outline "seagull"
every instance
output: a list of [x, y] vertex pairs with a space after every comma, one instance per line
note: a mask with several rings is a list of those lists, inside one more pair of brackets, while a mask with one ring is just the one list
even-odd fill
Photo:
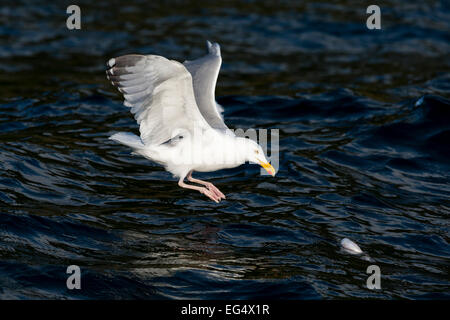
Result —
[[[175, 177], [179, 178], [178, 186], [198, 191], [217, 203], [227, 197], [212, 183], [191, 177], [193, 172], [207, 172], [236, 167], [248, 162], [262, 166], [273, 177], [276, 171], [267, 159], [260, 145], [250, 139], [236, 136], [224, 123], [221, 106], [215, 101], [215, 88], [222, 60], [219, 44], [207, 41], [208, 54], [198, 59], [182, 63], [156, 55], [148, 55], [130, 54], [110, 59], [107, 63], [108, 68], [106, 72], [108, 80], [123, 94], [125, 106], [130, 108], [133, 115], [139, 125], [140, 137], [132, 133], [124, 132], [115, 133], [108, 138], [131, 148], [133, 152], [161, 165]], [[198, 185], [185, 183], [186, 179]]]

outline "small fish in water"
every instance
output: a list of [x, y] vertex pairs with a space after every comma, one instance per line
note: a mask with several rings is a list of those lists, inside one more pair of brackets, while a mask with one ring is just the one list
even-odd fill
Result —
[[345, 238], [341, 240], [341, 245], [343, 249], [347, 252], [351, 254], [362, 254], [363, 252], [358, 245], [354, 242], [347, 238]]
[[374, 261], [368, 254], [364, 253], [361, 249], [356, 243], [351, 240], [347, 238], [345, 238], [341, 240], [341, 245], [344, 251], [351, 254], [358, 255], [362, 255], [361, 258], [366, 261], [372, 262]]

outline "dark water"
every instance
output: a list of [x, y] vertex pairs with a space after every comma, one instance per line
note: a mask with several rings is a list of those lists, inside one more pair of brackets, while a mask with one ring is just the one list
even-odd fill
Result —
[[[99, 1], [77, 1], [82, 11], [82, 31], [68, 31], [65, 26], [67, 1], [2, 1], [0, 8], [0, 298], [202, 298], [279, 298], [286, 299], [387, 298], [433, 299], [450, 297], [449, 257], [450, 170], [450, 9], [446, 1], [399, 1], [377, 2], [382, 12], [382, 30], [369, 31], [365, 25], [367, 4], [363, 1], [297, 2], [256, 1], [200, 2], [168, 2], [163, 6], [153, 1]], [[137, 131], [137, 125], [104, 75], [106, 60], [125, 53], [158, 54], [181, 61], [204, 55], [206, 38], [221, 43], [223, 63], [217, 89], [218, 102], [224, 106], [226, 123], [232, 128], [280, 128], [280, 169], [275, 179], [259, 175], [259, 169], [250, 165], [201, 175], [213, 182], [227, 195], [227, 200], [215, 205], [200, 194], [179, 189], [174, 179], [162, 168], [142, 158], [130, 156], [128, 149], [107, 139], [114, 131]], [[373, 258], [373, 263], [340, 251], [339, 242], [345, 236], [355, 241]], [[73, 264], [82, 267], [82, 290], [66, 290], [66, 267]], [[381, 291], [366, 289], [366, 267], [375, 263], [381, 268]]]

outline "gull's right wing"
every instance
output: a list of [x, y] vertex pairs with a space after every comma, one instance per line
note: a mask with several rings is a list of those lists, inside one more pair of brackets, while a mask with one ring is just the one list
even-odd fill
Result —
[[124, 105], [129, 107], [140, 127], [140, 136], [145, 145], [158, 145], [174, 137], [181, 132], [186, 131], [193, 133], [195, 128], [206, 130], [210, 127], [200, 112], [195, 100], [191, 75], [181, 63], [154, 55], [126, 55], [108, 60], [107, 77], [112, 83], [125, 97]]

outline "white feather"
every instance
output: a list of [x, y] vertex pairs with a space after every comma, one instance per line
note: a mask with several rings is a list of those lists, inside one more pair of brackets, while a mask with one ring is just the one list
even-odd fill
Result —
[[139, 137], [131, 133], [125, 132], [119, 132], [109, 137], [109, 140], [110, 139], [123, 144], [134, 149], [141, 149], [145, 146], [144, 145]]

